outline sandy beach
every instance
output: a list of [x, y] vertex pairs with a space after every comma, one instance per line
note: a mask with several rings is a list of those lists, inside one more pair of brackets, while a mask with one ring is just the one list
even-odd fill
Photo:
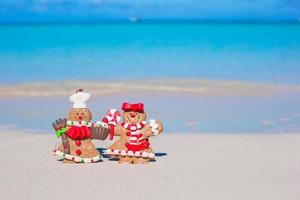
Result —
[[[32, 199], [163, 199], [202, 199], [211, 200], [215, 199], [230, 200], [239, 199], [248, 200], [300, 200], [300, 134], [231, 134], [165, 134], [152, 139], [152, 145], [157, 154], [157, 161], [146, 165], [139, 165], [117, 164], [117, 162], [104, 159], [104, 162], [93, 164], [62, 164], [51, 154], [51, 150], [58, 141], [53, 134], [40, 134], [22, 133], [18, 131], [0, 132], [1, 138], [0, 185], [1, 199]], [[96, 147], [108, 147], [111, 141], [95, 141]]]

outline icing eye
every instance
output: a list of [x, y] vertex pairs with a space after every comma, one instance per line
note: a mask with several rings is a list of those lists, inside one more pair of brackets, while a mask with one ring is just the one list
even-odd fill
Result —
[[80, 113], [83, 115], [84, 115], [84, 113]]
[[76, 113], [76, 115], [79, 115], [79, 113]]

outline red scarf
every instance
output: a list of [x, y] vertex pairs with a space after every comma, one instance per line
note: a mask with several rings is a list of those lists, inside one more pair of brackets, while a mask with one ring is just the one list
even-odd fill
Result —
[[[129, 142], [125, 143], [125, 145], [127, 148], [127, 150], [135, 152], [138, 151], [142, 151], [149, 148], [150, 147], [150, 143], [149, 143], [148, 139], [142, 139], [142, 141], [137, 143], [140, 143], [138, 144], [133, 144]], [[141, 122], [135, 123], [130, 123], [122, 122], [121, 125], [128, 130], [126, 134], [129, 138], [131, 136], [131, 132], [136, 132], [136, 131], [141, 129], [145, 127], [146, 122], [144, 121]], [[142, 136], [143, 138], [143, 135]]]
[[70, 126], [66, 133], [66, 135], [73, 139], [74, 140], [81, 140], [91, 138], [91, 133], [89, 128], [85, 126], [78, 127], [76, 126]]

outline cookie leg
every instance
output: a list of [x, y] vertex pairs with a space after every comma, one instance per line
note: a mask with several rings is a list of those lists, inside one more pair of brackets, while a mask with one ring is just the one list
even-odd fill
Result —
[[129, 163], [130, 165], [131, 162], [129, 157], [120, 157], [119, 161], [117, 162], [120, 164], [125, 163]]
[[132, 164], [139, 164], [140, 163], [139, 158], [133, 157], [132, 160]]
[[149, 159], [147, 158], [139, 158], [138, 160], [137, 158], [137, 163], [135, 164], [148, 164], [149, 163]]
[[64, 159], [63, 162], [65, 164], [74, 164], [74, 162], [70, 160]]

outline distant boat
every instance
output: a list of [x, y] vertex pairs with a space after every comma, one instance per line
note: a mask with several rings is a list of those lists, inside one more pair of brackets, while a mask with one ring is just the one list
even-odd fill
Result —
[[139, 20], [139, 18], [134, 16], [132, 17], [130, 17], [129, 20], [134, 23], [138, 22]]

